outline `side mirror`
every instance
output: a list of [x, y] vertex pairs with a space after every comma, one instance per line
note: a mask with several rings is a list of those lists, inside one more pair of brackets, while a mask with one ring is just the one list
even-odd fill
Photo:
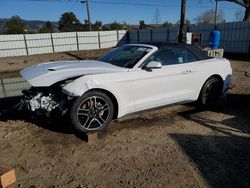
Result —
[[152, 69], [158, 69], [162, 68], [162, 66], [161, 62], [153, 61], [149, 62], [145, 67], [145, 69], [151, 70]]

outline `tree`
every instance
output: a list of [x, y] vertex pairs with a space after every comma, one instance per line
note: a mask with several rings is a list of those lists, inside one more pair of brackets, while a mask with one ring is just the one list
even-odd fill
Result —
[[27, 32], [27, 26], [25, 22], [18, 16], [14, 16], [8, 21], [7, 21], [4, 27], [4, 33], [7, 34], [23, 34]]
[[92, 29], [93, 31], [97, 31], [102, 29], [102, 22], [100, 21], [96, 21], [95, 24], [92, 24]]
[[111, 23], [110, 26], [110, 30], [123, 30], [124, 28], [124, 24], [121, 24], [115, 21], [116, 22]]
[[126, 22], [124, 20], [123, 25], [123, 29], [128, 30], [132, 28], [132, 26]]
[[54, 30], [53, 26], [48, 20], [43, 27], [39, 29], [39, 33], [52, 33]]
[[58, 29], [62, 32], [64, 32], [79, 31], [83, 30], [83, 27], [79, 20], [78, 20], [73, 12], [67, 12], [63, 14], [62, 15], [58, 23], [59, 23], [59, 25]]
[[217, 1], [227, 1], [232, 2], [244, 7], [245, 9], [245, 14], [243, 20], [244, 21], [250, 21], [250, 0], [214, 0]]
[[170, 22], [166, 21], [166, 23], [165, 21], [161, 27], [166, 28], [168, 28], [176, 26], [176, 25]]
[[[187, 27], [189, 27], [191, 25], [191, 21], [188, 19], [186, 19], [185, 22], [184, 26]], [[175, 25], [179, 26], [180, 25], [180, 21], [176, 21], [178, 22], [173, 26], [177, 26]]]
[[[215, 12], [212, 8], [211, 10], [209, 10], [205, 12], [201, 15], [199, 16], [195, 19], [197, 24], [214, 24], [215, 16]], [[217, 23], [220, 23], [225, 22], [224, 16], [223, 16], [222, 12], [218, 12], [217, 15]]]

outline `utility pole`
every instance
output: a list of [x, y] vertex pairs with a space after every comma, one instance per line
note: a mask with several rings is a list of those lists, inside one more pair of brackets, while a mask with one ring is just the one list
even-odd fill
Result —
[[89, 31], [92, 31], [91, 23], [90, 14], [89, 5], [88, 0], [83, 0], [79, 2], [82, 3], [86, 3], [87, 14], [89, 27]]
[[186, 6], [186, 0], [182, 0], [181, 5], [181, 11], [180, 22], [179, 33], [178, 38], [178, 42], [181, 43], [183, 42], [183, 38], [184, 30], [185, 22]]
[[90, 14], [89, 7], [88, 0], [86, 0], [86, 5], [88, 18], [89, 28], [90, 31], [92, 31], [91, 25]]
[[218, 0], [214, 0], [216, 1], [215, 9], [215, 13], [214, 24], [215, 30], [216, 28], [217, 21], [218, 9]]

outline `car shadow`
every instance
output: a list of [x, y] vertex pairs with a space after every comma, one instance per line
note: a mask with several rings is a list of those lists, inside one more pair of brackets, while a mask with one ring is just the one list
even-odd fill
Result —
[[211, 136], [188, 134], [170, 134], [171, 138], [176, 141], [198, 169], [202, 176], [211, 187], [250, 187], [250, 163], [249, 159], [250, 153], [249, 147], [250, 149], [250, 138], [237, 136]]
[[[84, 141], [88, 141], [88, 137], [85, 133], [76, 132], [70, 122], [68, 115], [64, 116], [56, 115], [52, 116], [52, 118], [48, 118], [43, 115], [38, 115], [33, 112], [27, 110], [23, 110], [19, 111], [18, 109], [14, 108], [20, 101], [22, 97], [11, 97], [7, 98], [0, 98], [0, 121], [4, 121], [6, 122], [10, 120], [15, 121], [19, 120], [30, 123], [47, 130], [59, 133], [66, 134], [74, 134], [78, 138]], [[142, 117], [139, 115], [135, 115], [126, 117], [121, 120], [113, 120], [109, 126], [108, 129], [102, 132], [98, 133], [98, 138], [104, 138], [115, 133], [115, 132], [120, 131], [124, 129], [138, 129], [138, 127], [153, 127], [159, 121], [163, 119], [156, 119], [158, 118], [149, 119]], [[174, 116], [170, 115], [169, 117], [159, 117], [165, 119], [170, 125], [173, 120]]]
[[[202, 116], [201, 113], [205, 110], [200, 108], [196, 108], [177, 113], [189, 121], [196, 123], [197, 125], [211, 130], [211, 135], [183, 134], [169, 134], [176, 141], [198, 169], [211, 187], [250, 187], [250, 159], [249, 161], [250, 153], [250, 99], [250, 95], [229, 94], [226, 100], [213, 107], [209, 107], [206, 111], [221, 113], [223, 113], [221, 120], [217, 120], [212, 116]], [[213, 136], [213, 132], [217, 134]]]
[[[194, 107], [194, 104], [187, 104], [192, 107], [187, 111], [182, 111], [178, 113], [174, 113], [158, 115], [148, 119], [139, 115], [128, 117], [130, 118], [121, 121], [115, 120], [112, 122], [107, 131], [104, 132], [103, 135], [107, 135], [123, 129], [136, 129], [139, 127], [148, 127], [157, 126], [157, 122], [164, 120], [165, 123], [171, 125], [175, 121], [175, 117], [179, 115], [192, 120], [200, 123], [201, 125], [209, 127], [208, 121], [211, 123], [212, 120], [201, 119], [203, 118], [196, 116], [192, 115], [199, 112], [210, 110], [215, 112], [222, 113], [235, 116], [232, 120], [225, 120], [224, 124], [225, 123], [232, 127], [241, 131], [250, 132], [249, 128], [242, 124], [238, 124], [238, 121], [241, 121], [243, 117], [247, 118], [249, 121], [250, 101], [250, 95], [243, 95], [229, 94], [226, 101], [225, 100], [218, 104], [217, 106], [203, 109]], [[0, 121], [17, 120], [22, 120], [31, 123], [48, 130], [60, 133], [67, 134], [76, 134], [69, 121], [67, 116], [65, 117], [55, 116], [55, 118], [47, 118], [43, 116], [38, 116], [35, 114], [26, 110], [18, 111], [13, 108], [20, 100], [20, 97], [9, 97], [0, 99]], [[220, 129], [215, 127], [210, 127], [212, 129]], [[85, 135], [81, 136], [78, 137], [85, 137]], [[229, 121], [229, 123], [225, 122]], [[221, 131], [223, 131], [221, 127]]]
[[[222, 131], [222, 127], [221, 129], [209, 125], [215, 123], [220, 123], [226, 125], [226, 126], [234, 129], [234, 131], [238, 130], [238, 132], [244, 132], [249, 134], [250, 132], [250, 94], [228, 94], [228, 96], [222, 100], [217, 104], [213, 106], [205, 107], [198, 107], [192, 108], [186, 111], [179, 112], [178, 114], [183, 117], [187, 119], [198, 123], [206, 127], [217, 130], [218, 131]], [[231, 117], [219, 122], [213, 120], [200, 117], [195, 114], [197, 114], [204, 111], [207, 111], [214, 112], [226, 115], [231, 116]], [[195, 106], [195, 104], [187, 104], [191, 106]]]
[[5, 121], [12, 120], [16, 121], [17, 120], [21, 120], [26, 122], [31, 123], [48, 130], [60, 133], [67, 134], [74, 134], [74, 130], [73, 129], [70, 125], [70, 123], [66, 117], [55, 116], [52, 118], [48, 118], [44, 116], [40, 115], [36, 115], [36, 114], [27, 110], [18, 110], [18, 109], [14, 107], [20, 102], [21, 98], [22, 97], [10, 97], [6, 98], [1, 98], [0, 101], [0, 121]]

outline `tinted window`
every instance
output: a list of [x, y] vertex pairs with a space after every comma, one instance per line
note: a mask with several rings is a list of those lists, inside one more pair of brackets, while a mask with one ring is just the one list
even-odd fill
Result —
[[146, 60], [146, 64], [147, 63], [151, 61], [156, 61], [161, 62], [163, 66], [166, 65], [182, 64], [184, 63], [196, 61], [198, 60], [192, 53], [185, 49], [181, 48], [167, 48], [162, 50], [161, 50], [157, 52], [151, 56]]
[[139, 46], [122, 46], [108, 53], [99, 59], [99, 61], [101, 61], [115, 65], [121, 67], [129, 68], [133, 68], [148, 52], [152, 50], [151, 48]]

